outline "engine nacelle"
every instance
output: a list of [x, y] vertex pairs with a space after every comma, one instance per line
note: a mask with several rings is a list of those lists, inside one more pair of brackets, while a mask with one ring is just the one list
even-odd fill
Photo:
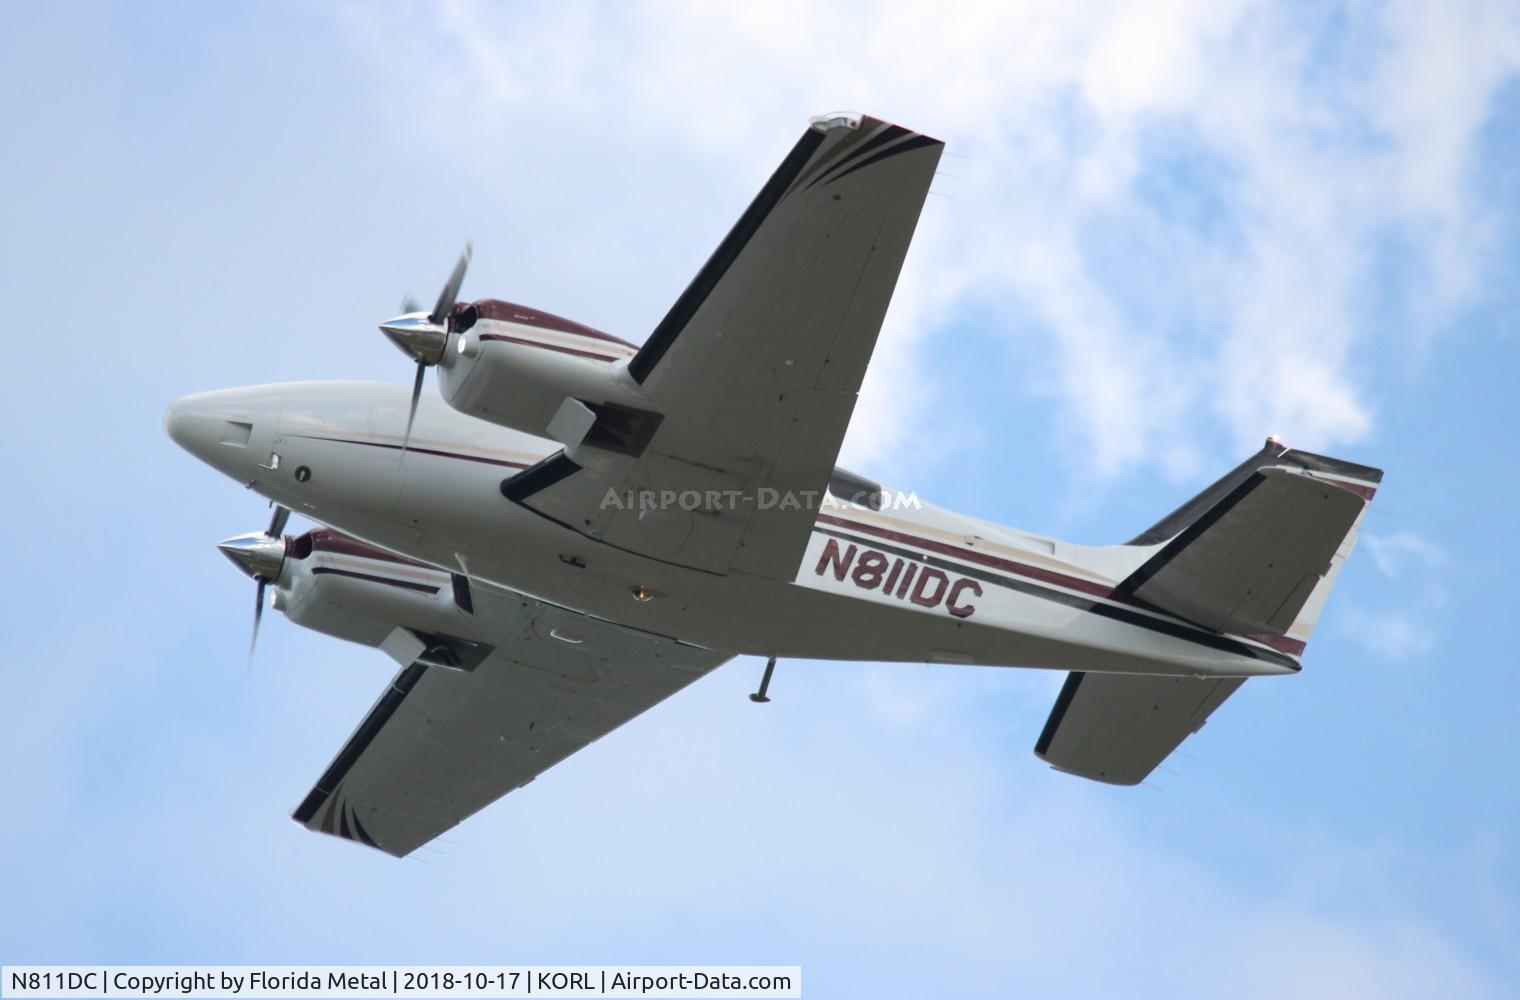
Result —
[[443, 397], [457, 410], [519, 431], [559, 441], [573, 455], [581, 443], [625, 453], [639, 453], [658, 425], [660, 416], [647, 410], [638, 387], [627, 371], [627, 363], [638, 351], [637, 346], [570, 320], [500, 300], [488, 299], [456, 306], [449, 320], [449, 342], [437, 365]]
[[388, 552], [329, 529], [316, 529], [287, 541], [284, 563], [273, 585], [274, 603], [294, 623], [335, 637], [383, 649], [404, 665], [417, 660], [444, 667], [473, 670], [491, 651], [473, 621], [473, 602], [467, 578]]

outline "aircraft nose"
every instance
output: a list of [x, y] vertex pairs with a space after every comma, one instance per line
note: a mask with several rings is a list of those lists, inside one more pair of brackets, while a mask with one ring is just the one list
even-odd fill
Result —
[[186, 396], [172, 402], [165, 413], [164, 423], [167, 433], [176, 444], [203, 461], [209, 461], [218, 446], [229, 434], [234, 422], [229, 420], [225, 409], [217, 405], [219, 393], [212, 392]]
[[255, 477], [260, 462], [265, 460], [258, 453], [261, 448], [267, 454], [271, 428], [279, 411], [281, 395], [279, 386], [257, 386], [206, 392], [182, 397], [168, 406], [164, 419], [165, 430], [174, 442], [201, 461], [244, 483]]

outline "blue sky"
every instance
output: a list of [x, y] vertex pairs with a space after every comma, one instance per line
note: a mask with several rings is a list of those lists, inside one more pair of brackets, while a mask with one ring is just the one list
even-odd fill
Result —
[[[1229, 995], [1505, 996], [1520, 991], [1513, 617], [1520, 233], [1520, 16], [1506, 3], [1287, 5], [1179, 0], [1147, 6], [1024, 3], [965, 9], [530, 5], [526, 6], [1, 5], [0, 284], [11, 307], [12, 384], [4, 395], [5, 632], [0, 962], [725, 962], [802, 964], [809, 996]], [[1052, 673], [785, 662], [764, 711], [746, 702], [760, 664], [739, 660], [404, 863], [306, 833], [285, 818], [386, 680], [384, 659], [270, 619], [252, 672], [242, 664], [253, 588], [214, 551], [215, 540], [265, 524], [264, 504], [173, 448], [160, 427], [166, 401], [197, 389], [295, 378], [409, 378], [406, 364], [373, 328], [408, 294], [431, 296], [466, 239], [477, 247], [465, 294], [521, 300], [637, 340], [652, 327], [813, 113], [843, 106], [890, 117], [950, 143], [845, 448], [849, 463], [946, 506], [1087, 543], [1127, 539], [1276, 432], [1292, 444], [1384, 467], [1388, 476], [1298, 677], [1251, 683], [1144, 788], [1110, 789], [1049, 773], [1029, 752], [1061, 679]]]

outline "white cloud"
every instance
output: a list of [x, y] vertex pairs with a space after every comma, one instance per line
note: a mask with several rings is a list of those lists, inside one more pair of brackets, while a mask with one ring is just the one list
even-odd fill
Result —
[[[974, 297], [1033, 318], [1037, 329], [1008, 328], [1005, 337], [1040, 337], [1051, 365], [1029, 379], [1059, 402], [1078, 473], [1111, 479], [1162, 450], [1172, 473], [1192, 473], [1193, 457], [1221, 429], [1232, 447], [1250, 447], [1272, 432], [1304, 447], [1331, 448], [1361, 440], [1373, 427], [1375, 395], [1364, 373], [1375, 330], [1364, 300], [1377, 241], [1400, 232], [1427, 322], [1472, 294], [1485, 230], [1469, 177], [1471, 144], [1497, 88], [1520, 67], [1520, 27], [1514, 10], [1488, 3], [1366, 5], [1322, 11], [1252, 2], [1076, 5], [1033, 1], [957, 8], [953, 17], [926, 5], [849, 6], [660, 4], [596, 18], [578, 4], [524, 9], [450, 2], [426, 41], [375, 27], [375, 11], [351, 13], [379, 54], [415, 80], [438, 81], [417, 95], [424, 107], [449, 107], [434, 127], [493, 147], [493, 131], [521, 138], [523, 123], [602, 132], [618, 156], [660, 156], [683, 186], [693, 171], [722, 171], [724, 187], [753, 175], [763, 136], [784, 135], [810, 112], [852, 103], [946, 137], [966, 161], [947, 161], [949, 202], [932, 200], [868, 385], [847, 455], [867, 464], [924, 433], [922, 415], [941, 391], [917, 354], [957, 304]], [[1173, 184], [1175, 198], [1210, 198], [1204, 217], [1178, 218], [1187, 206], [1146, 198], [1145, 183], [1181, 165], [1218, 175], [1208, 191], [1192, 190], [1186, 173]], [[1131, 256], [1152, 301], [1138, 310], [1104, 272], [1103, 255]]]
[[1448, 563], [1447, 554], [1442, 547], [1418, 534], [1407, 530], [1398, 530], [1385, 535], [1369, 531], [1362, 532], [1359, 542], [1368, 552], [1382, 574], [1391, 580], [1402, 580], [1412, 571], [1428, 572], [1439, 569]]
[[1395, 585], [1392, 598], [1375, 607], [1354, 605], [1337, 612], [1339, 627], [1362, 645], [1387, 658], [1398, 659], [1419, 655], [1433, 649], [1440, 635], [1437, 625], [1448, 599], [1443, 572], [1450, 562], [1446, 550], [1434, 542], [1414, 532], [1403, 529], [1384, 534], [1363, 529], [1358, 541], [1358, 550], [1365, 550], [1383, 577]]

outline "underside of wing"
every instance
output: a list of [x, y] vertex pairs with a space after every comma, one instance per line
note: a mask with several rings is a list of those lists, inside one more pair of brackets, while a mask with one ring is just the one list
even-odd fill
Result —
[[1140, 783], [1186, 738], [1199, 730], [1213, 711], [1245, 681], [1239, 678], [1215, 679], [1075, 672], [1069, 675], [1035, 748], [1036, 755], [1061, 771], [1109, 784], [1132, 785]]
[[617, 414], [649, 435], [637, 448], [583, 447], [509, 489], [509, 497], [601, 541], [662, 560], [714, 573], [742, 572], [788, 580], [794, 574], [831, 472], [943, 145], [939, 141], [869, 117], [831, 126], [821, 122], [808, 130], [627, 367], [647, 401], [648, 413]]
[[[294, 814], [305, 827], [359, 842], [399, 857], [405, 855], [708, 672], [727, 657], [665, 639], [640, 633], [477, 584], [472, 598], [480, 621], [488, 622], [495, 645], [475, 647], [476, 654], [442, 658], [429, 651], [402, 668]], [[404, 646], [413, 635], [398, 629], [398, 644]]]

